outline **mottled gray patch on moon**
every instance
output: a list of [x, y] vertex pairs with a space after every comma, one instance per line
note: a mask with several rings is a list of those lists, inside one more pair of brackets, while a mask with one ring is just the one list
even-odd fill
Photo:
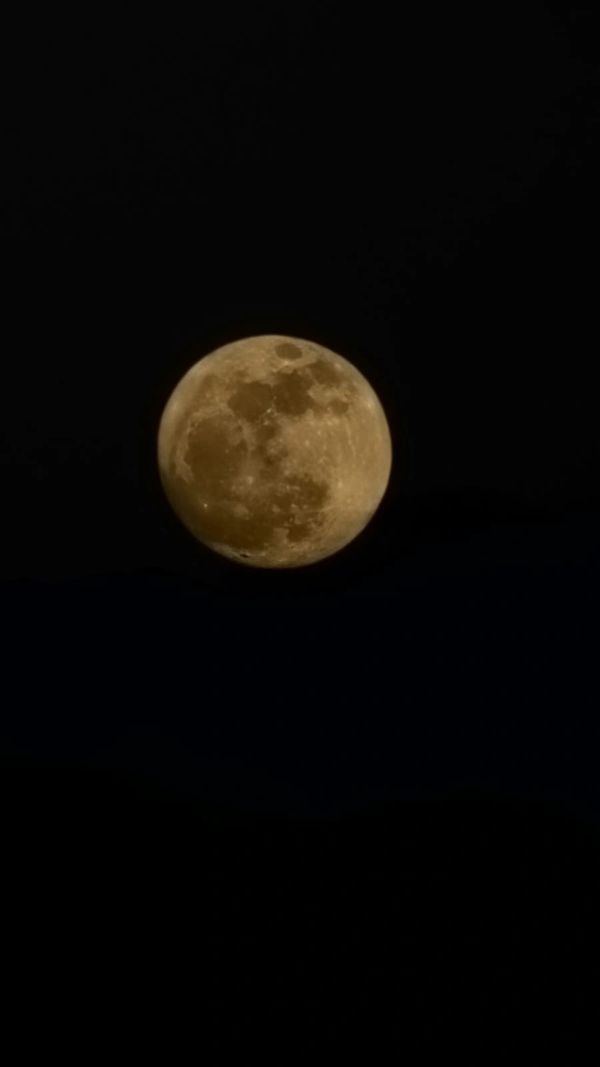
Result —
[[275, 345], [275, 351], [279, 358], [287, 360], [294, 360], [302, 358], [303, 354], [302, 350], [296, 345], [290, 342], [285, 342]]
[[258, 446], [263, 448], [278, 435], [278, 428], [274, 419], [265, 417], [255, 426], [254, 433], [256, 442]]
[[302, 370], [295, 370], [290, 373], [280, 372], [275, 375], [273, 389], [273, 401], [278, 412], [285, 415], [301, 415], [314, 406], [314, 402], [309, 393], [310, 379]]
[[333, 413], [341, 416], [349, 410], [349, 403], [336, 397], [327, 403], [326, 408]]
[[338, 385], [340, 382], [340, 376], [335, 366], [322, 359], [318, 359], [308, 365], [308, 369], [313, 377], [319, 384], [326, 385]]
[[271, 385], [261, 381], [250, 381], [241, 384], [234, 390], [227, 401], [229, 408], [241, 417], [253, 422], [265, 415], [273, 403], [274, 391]]

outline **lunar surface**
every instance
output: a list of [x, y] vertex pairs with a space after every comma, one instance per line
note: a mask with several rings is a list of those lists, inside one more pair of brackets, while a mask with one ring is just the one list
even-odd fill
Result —
[[223, 556], [249, 566], [268, 568], [300, 567], [330, 557], [352, 541], [368, 525], [385, 495], [391, 474], [392, 444], [386, 416], [376, 393], [358, 369], [343, 357], [308, 340], [265, 334], [232, 342], [205, 356], [184, 375], [169, 398], [161, 418], [158, 437], [158, 460], [162, 486], [177, 516], [198, 540]]

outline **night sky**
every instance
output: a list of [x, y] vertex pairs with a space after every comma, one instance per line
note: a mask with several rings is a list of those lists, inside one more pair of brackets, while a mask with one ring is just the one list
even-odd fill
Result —
[[[557, 4], [401, 9], [323, 2], [289, 6], [270, 3], [201, 7], [193, 24], [145, 13], [140, 21], [14, 17], [5, 38], [2, 190], [3, 368], [0, 397], [2, 674], [0, 749], [6, 925], [16, 945], [5, 966], [25, 1035], [42, 1034], [48, 1050], [72, 1046], [79, 1064], [111, 1034], [127, 1028], [130, 1057], [157, 1043], [174, 981], [177, 1024], [163, 1027], [167, 1061], [184, 1062], [169, 1036], [191, 1025], [190, 1051], [206, 1063], [246, 1063], [255, 1047], [281, 1064], [318, 1055], [342, 1064], [352, 1047], [376, 1063], [440, 1049], [516, 1050], [525, 1028], [538, 1050], [578, 1047], [598, 994], [600, 858], [599, 632], [600, 446], [597, 391], [600, 150], [600, 18], [590, 9]], [[223, 343], [262, 332], [312, 338], [354, 362], [376, 388], [386, 411], [394, 443], [394, 467], [387, 497], [367, 530], [338, 556], [306, 569], [274, 572], [237, 567], [194, 542], [171, 511], [157, 478], [156, 437], [163, 405], [188, 366]]]

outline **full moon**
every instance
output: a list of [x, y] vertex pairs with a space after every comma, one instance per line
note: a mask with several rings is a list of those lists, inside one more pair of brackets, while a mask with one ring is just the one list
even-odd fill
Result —
[[179, 381], [165, 405], [158, 432], [158, 462], [162, 486], [175, 513], [196, 539], [219, 554], [246, 566], [269, 568], [300, 568], [331, 556], [353, 541], [372, 519], [388, 488], [392, 464], [392, 440], [384, 410], [373, 388], [359, 370], [345, 358], [313, 342], [293, 337], [262, 335], [233, 341], [201, 358]]

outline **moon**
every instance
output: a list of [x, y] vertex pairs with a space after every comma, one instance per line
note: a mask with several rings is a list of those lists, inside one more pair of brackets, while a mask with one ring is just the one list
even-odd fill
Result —
[[352, 362], [310, 340], [277, 335], [261, 335], [233, 341], [204, 356], [185, 373], [172, 392], [163, 411], [158, 432], [158, 461], [161, 484], [175, 513], [197, 540], [224, 557], [246, 566], [268, 568], [293, 568], [312, 564], [338, 553], [364, 530], [381, 504], [389, 483], [392, 466], [392, 440], [385, 412], [372, 386]]

